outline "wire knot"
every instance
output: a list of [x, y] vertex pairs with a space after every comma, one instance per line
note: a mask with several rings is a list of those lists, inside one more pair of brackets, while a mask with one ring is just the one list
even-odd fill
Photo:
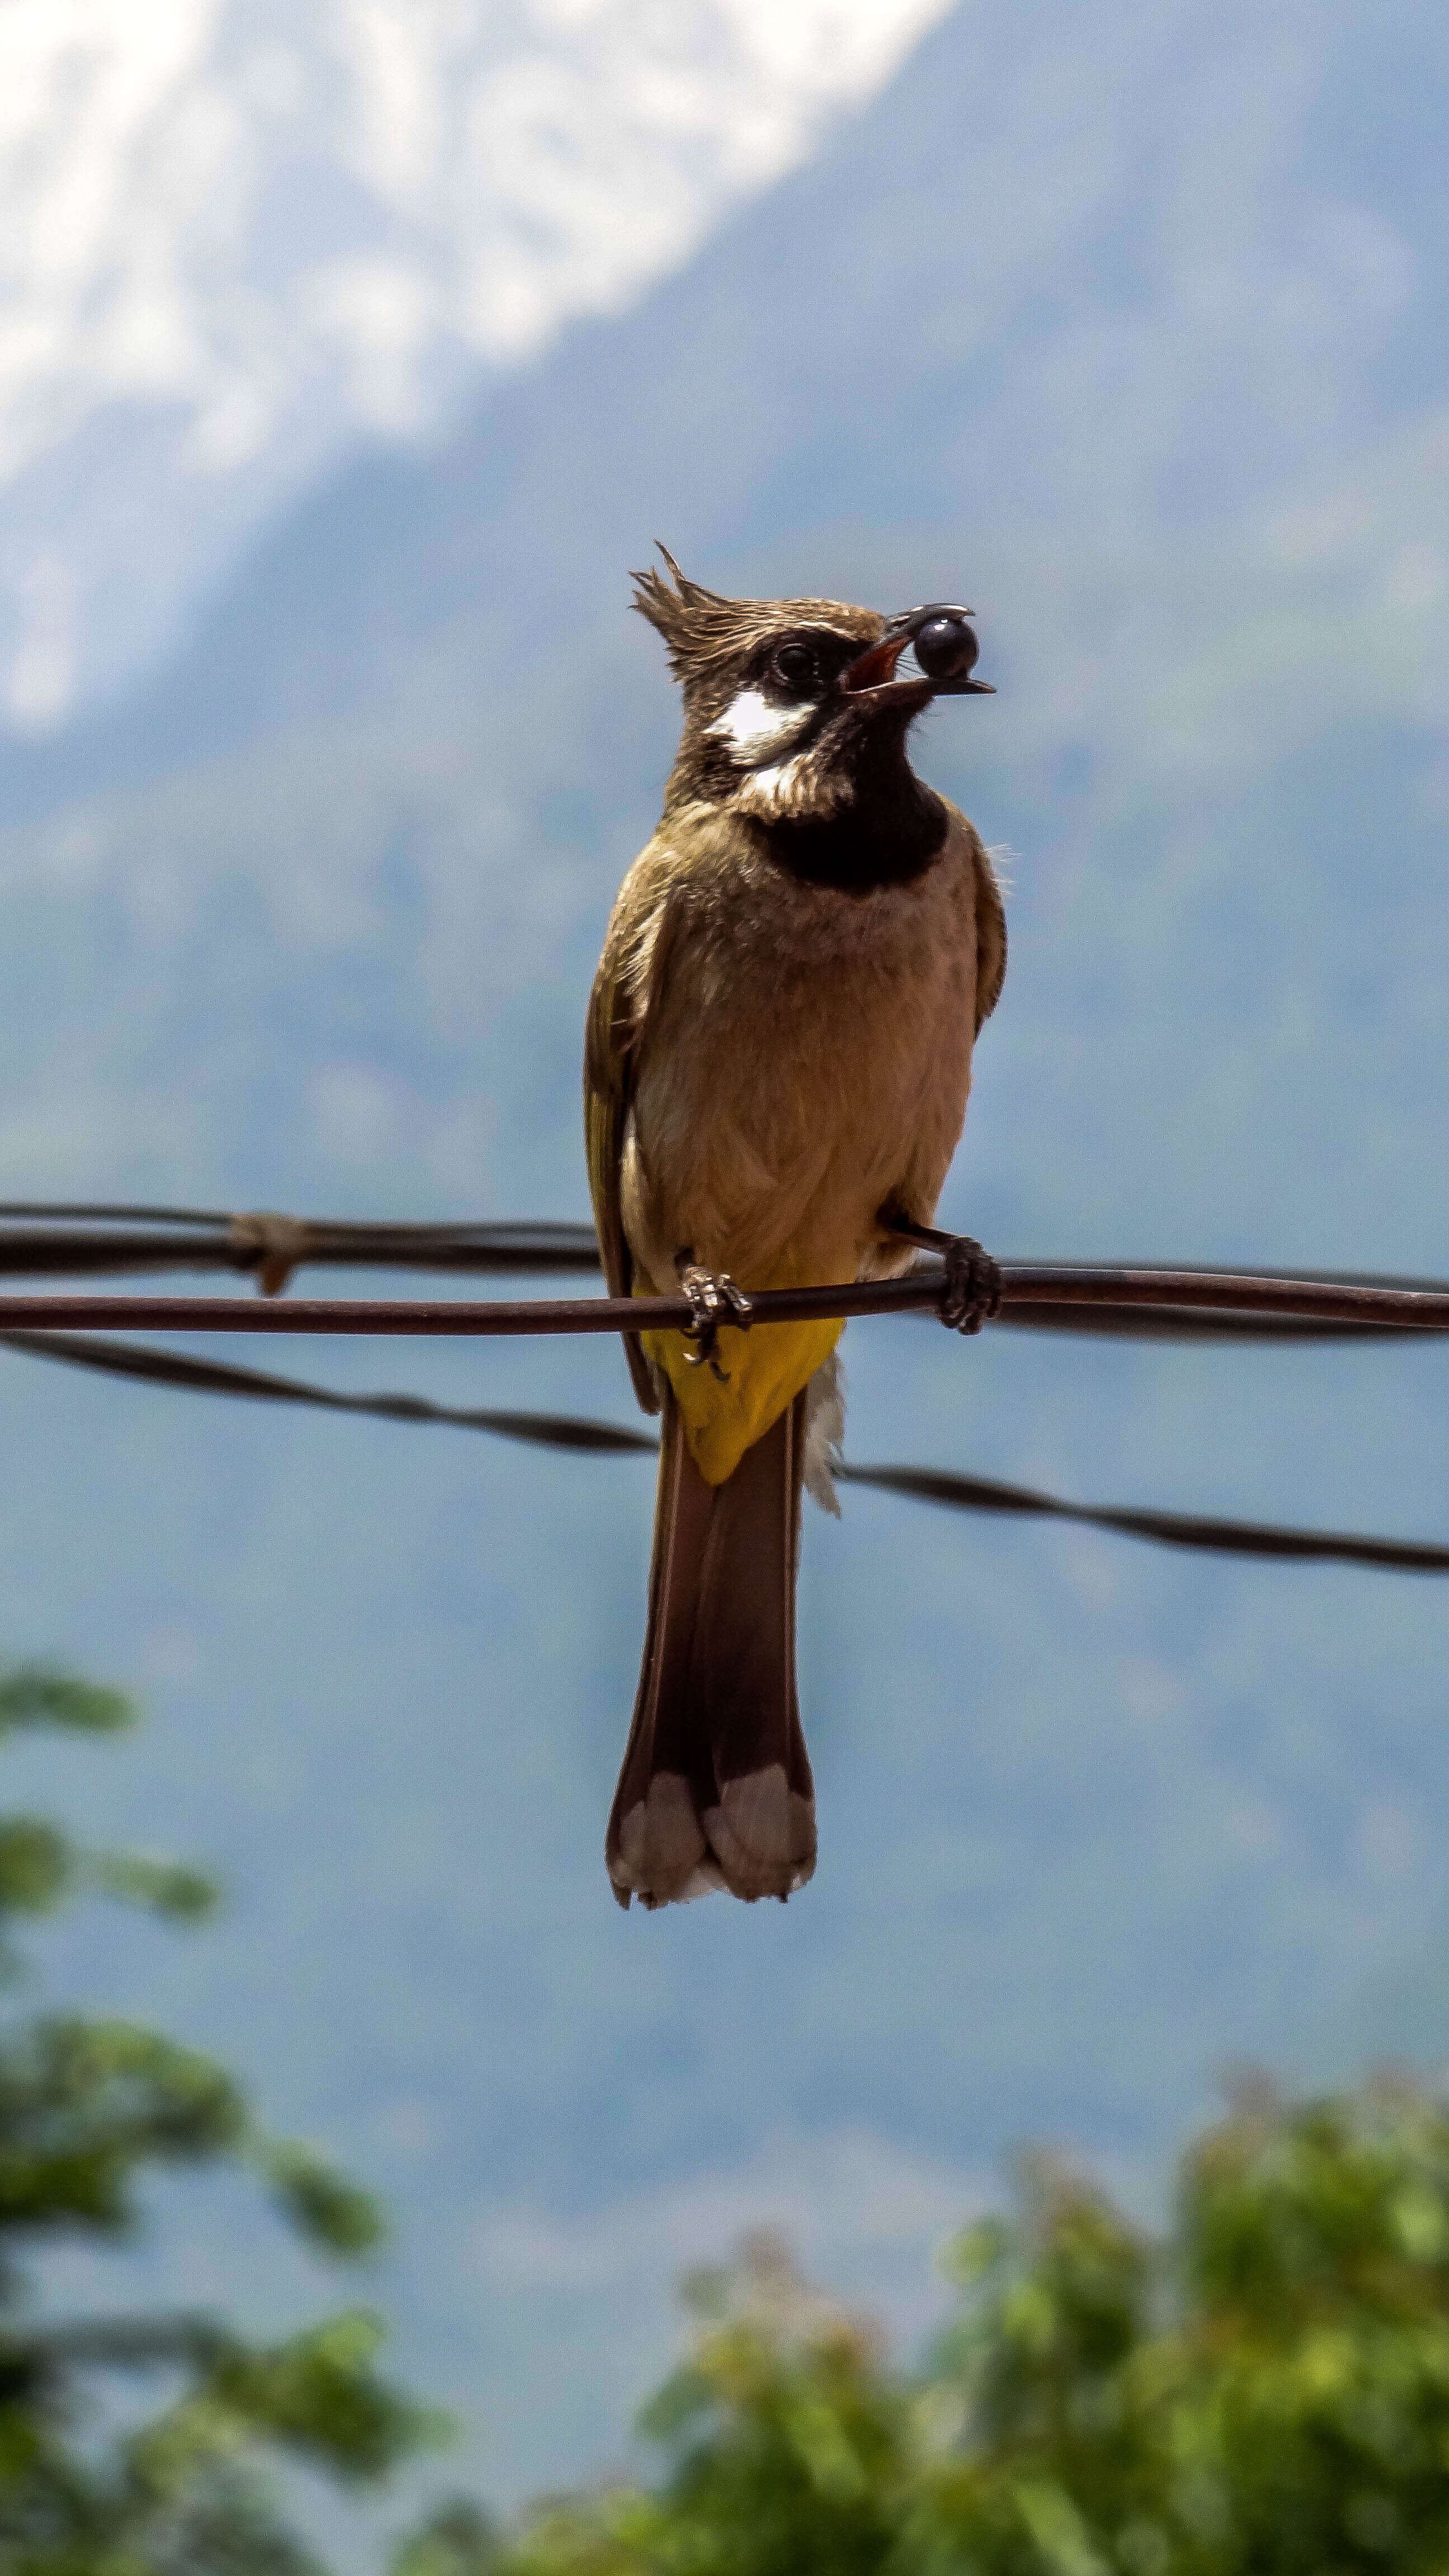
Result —
[[305, 1220], [267, 1210], [233, 1214], [228, 1225], [228, 1242], [237, 1252], [256, 1256], [257, 1283], [260, 1293], [271, 1298], [280, 1295], [286, 1288], [294, 1269], [307, 1258], [313, 1246], [314, 1230]]

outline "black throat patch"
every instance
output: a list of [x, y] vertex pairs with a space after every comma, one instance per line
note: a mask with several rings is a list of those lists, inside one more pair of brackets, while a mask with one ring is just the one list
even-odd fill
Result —
[[898, 774], [889, 780], [859, 779], [853, 802], [832, 816], [757, 822], [754, 827], [772, 861], [802, 881], [849, 894], [864, 895], [883, 888], [908, 884], [923, 875], [940, 855], [948, 833], [948, 816], [945, 804], [902, 763]]

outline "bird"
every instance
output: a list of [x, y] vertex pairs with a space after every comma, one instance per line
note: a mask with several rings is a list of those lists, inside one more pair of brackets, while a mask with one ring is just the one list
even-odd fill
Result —
[[1003, 988], [1007, 934], [999, 881], [974, 825], [910, 767], [909, 726], [937, 695], [987, 695], [969, 610], [937, 602], [892, 616], [825, 598], [733, 599], [688, 578], [661, 544], [662, 567], [633, 574], [633, 605], [659, 634], [683, 699], [683, 730], [657, 829], [625, 877], [611, 912], [586, 1017], [583, 1114], [590, 1189], [604, 1272], [613, 1296], [685, 1294], [692, 1328], [623, 1336], [638, 1402], [663, 1418], [643, 1666], [604, 1852], [615, 1898], [653, 1909], [722, 1888], [747, 1901], [790, 1897], [812, 1877], [817, 1851], [814, 1785], [796, 1697], [794, 1620], [802, 1489], [836, 1510], [830, 1469], [843, 1431], [838, 1319], [750, 1327], [752, 1291], [898, 1275], [924, 1242], [947, 1254], [945, 1320], [979, 1329], [995, 1271], [972, 1238], [937, 1234], [930, 1221], [964, 1123], [975, 1040]]

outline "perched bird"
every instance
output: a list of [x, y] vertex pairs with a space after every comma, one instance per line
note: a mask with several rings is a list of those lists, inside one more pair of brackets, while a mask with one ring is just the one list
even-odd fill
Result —
[[909, 725], [935, 695], [983, 692], [967, 610], [932, 605], [895, 618], [825, 599], [731, 600], [686, 578], [661, 546], [666, 572], [635, 574], [635, 606], [661, 635], [684, 698], [683, 734], [658, 829], [623, 881], [588, 1007], [584, 1079], [587, 1167], [610, 1292], [688, 1295], [695, 1328], [625, 1337], [638, 1400], [664, 1417], [644, 1664], [605, 1849], [615, 1896], [654, 1907], [722, 1886], [743, 1898], [787, 1897], [813, 1874], [816, 1846], [813, 1783], [795, 1698], [794, 1607], [802, 1484], [834, 1509], [828, 1466], [842, 1427], [833, 1320], [748, 1329], [750, 1291], [895, 1274], [927, 1240], [949, 1249], [955, 1323], [979, 1325], [990, 1282], [977, 1245], [930, 1234], [930, 1221], [964, 1121], [974, 1039], [1001, 992], [1007, 947], [1001, 893], [970, 821], [917, 778], [906, 757]]

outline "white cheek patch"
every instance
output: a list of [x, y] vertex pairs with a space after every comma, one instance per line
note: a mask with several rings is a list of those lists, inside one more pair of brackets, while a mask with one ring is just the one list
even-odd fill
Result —
[[710, 736], [725, 742], [739, 758], [749, 762], [787, 743], [817, 711], [813, 701], [782, 708], [773, 704], [756, 688], [740, 691], [725, 712], [707, 729]]

